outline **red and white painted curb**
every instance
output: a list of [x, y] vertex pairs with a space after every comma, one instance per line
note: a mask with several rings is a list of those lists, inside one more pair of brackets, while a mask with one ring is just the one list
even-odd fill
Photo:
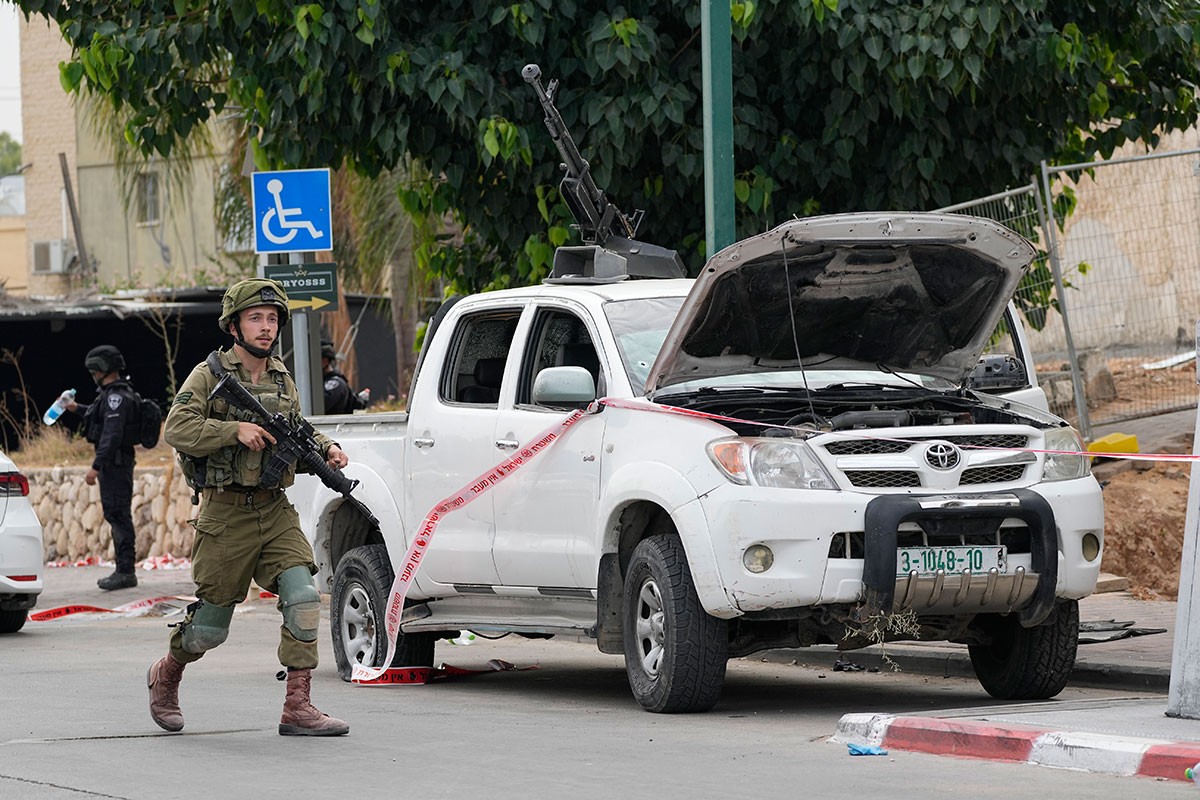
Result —
[[989, 722], [929, 717], [909, 717], [880, 714], [846, 714], [839, 720], [833, 742], [970, 758], [1017, 762], [1126, 776], [1139, 776], [1185, 781], [1185, 770], [1200, 762], [1200, 743], [1118, 736], [1081, 732], [1065, 732], [1024, 725], [998, 725]]

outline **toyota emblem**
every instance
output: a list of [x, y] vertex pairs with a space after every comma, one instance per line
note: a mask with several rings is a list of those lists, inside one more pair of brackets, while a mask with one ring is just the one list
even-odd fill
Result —
[[960, 458], [958, 449], [954, 445], [944, 442], [938, 442], [928, 446], [925, 452], [925, 459], [930, 466], [938, 470], [949, 470], [954, 468], [959, 464]]

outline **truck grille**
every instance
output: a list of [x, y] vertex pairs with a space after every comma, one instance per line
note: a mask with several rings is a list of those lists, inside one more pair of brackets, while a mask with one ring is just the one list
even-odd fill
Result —
[[[872, 490], [900, 490], [918, 488], [945, 490], [963, 486], [975, 487], [1016, 482], [1024, 479], [1026, 468], [1037, 463], [1033, 454], [986, 452], [980, 448], [1027, 448], [1030, 441], [1027, 434], [1009, 433], [988, 433], [936, 435], [926, 428], [918, 434], [905, 436], [904, 440], [858, 438], [870, 435], [866, 431], [850, 436], [832, 435], [818, 445], [836, 460], [831, 466], [845, 476], [845, 480], [854, 488]], [[939, 467], [928, 459], [929, 447], [935, 443], [948, 443], [957, 448], [957, 465]]]
[[886, 488], [917, 487], [921, 486], [919, 474], [915, 471], [889, 470], [853, 470], [845, 473], [851, 484], [857, 488]]
[[960, 478], [960, 485], [972, 485], [1017, 481], [1023, 476], [1025, 465], [1018, 464], [1001, 466], [973, 468], [965, 470]]
[[933, 440], [946, 441], [963, 448], [1025, 448], [1029, 442], [1026, 436], [1014, 434], [1000, 434], [996, 435], [966, 435], [939, 437], [906, 437], [905, 441], [863, 439], [850, 438], [833, 441], [825, 445], [826, 451], [835, 456], [846, 455], [878, 455], [902, 453], [917, 444]]

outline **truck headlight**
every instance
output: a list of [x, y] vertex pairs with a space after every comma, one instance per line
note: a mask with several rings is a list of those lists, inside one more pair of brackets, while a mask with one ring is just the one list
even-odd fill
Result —
[[805, 443], [801, 441], [769, 438], [734, 437], [710, 442], [707, 447], [710, 458], [731, 481], [743, 485], [753, 485], [776, 488], [823, 489], [832, 490], [838, 487]]
[[1090, 458], [1082, 454], [1085, 449], [1081, 438], [1074, 428], [1062, 427], [1048, 430], [1045, 437], [1045, 450], [1070, 451], [1070, 453], [1046, 453], [1043, 477], [1044, 481], [1055, 481], [1082, 478], [1090, 473]]

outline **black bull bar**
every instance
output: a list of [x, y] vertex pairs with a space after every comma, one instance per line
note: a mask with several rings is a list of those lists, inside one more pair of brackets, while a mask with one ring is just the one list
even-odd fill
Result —
[[861, 618], [892, 613], [897, 579], [898, 526], [906, 522], [914, 522], [928, 532], [932, 528], [952, 529], [956, 526], [989, 526], [996, 531], [1004, 519], [1014, 518], [1025, 522], [1030, 533], [1031, 571], [1037, 574], [1037, 583], [1031, 599], [1018, 613], [1021, 626], [1032, 627], [1041, 624], [1054, 608], [1058, 563], [1057, 532], [1052, 509], [1043, 497], [1027, 489], [1014, 489], [1007, 492], [964, 495], [885, 495], [869, 501], [864, 517], [865, 532], [863, 581], [865, 588], [864, 602], [859, 612]]

